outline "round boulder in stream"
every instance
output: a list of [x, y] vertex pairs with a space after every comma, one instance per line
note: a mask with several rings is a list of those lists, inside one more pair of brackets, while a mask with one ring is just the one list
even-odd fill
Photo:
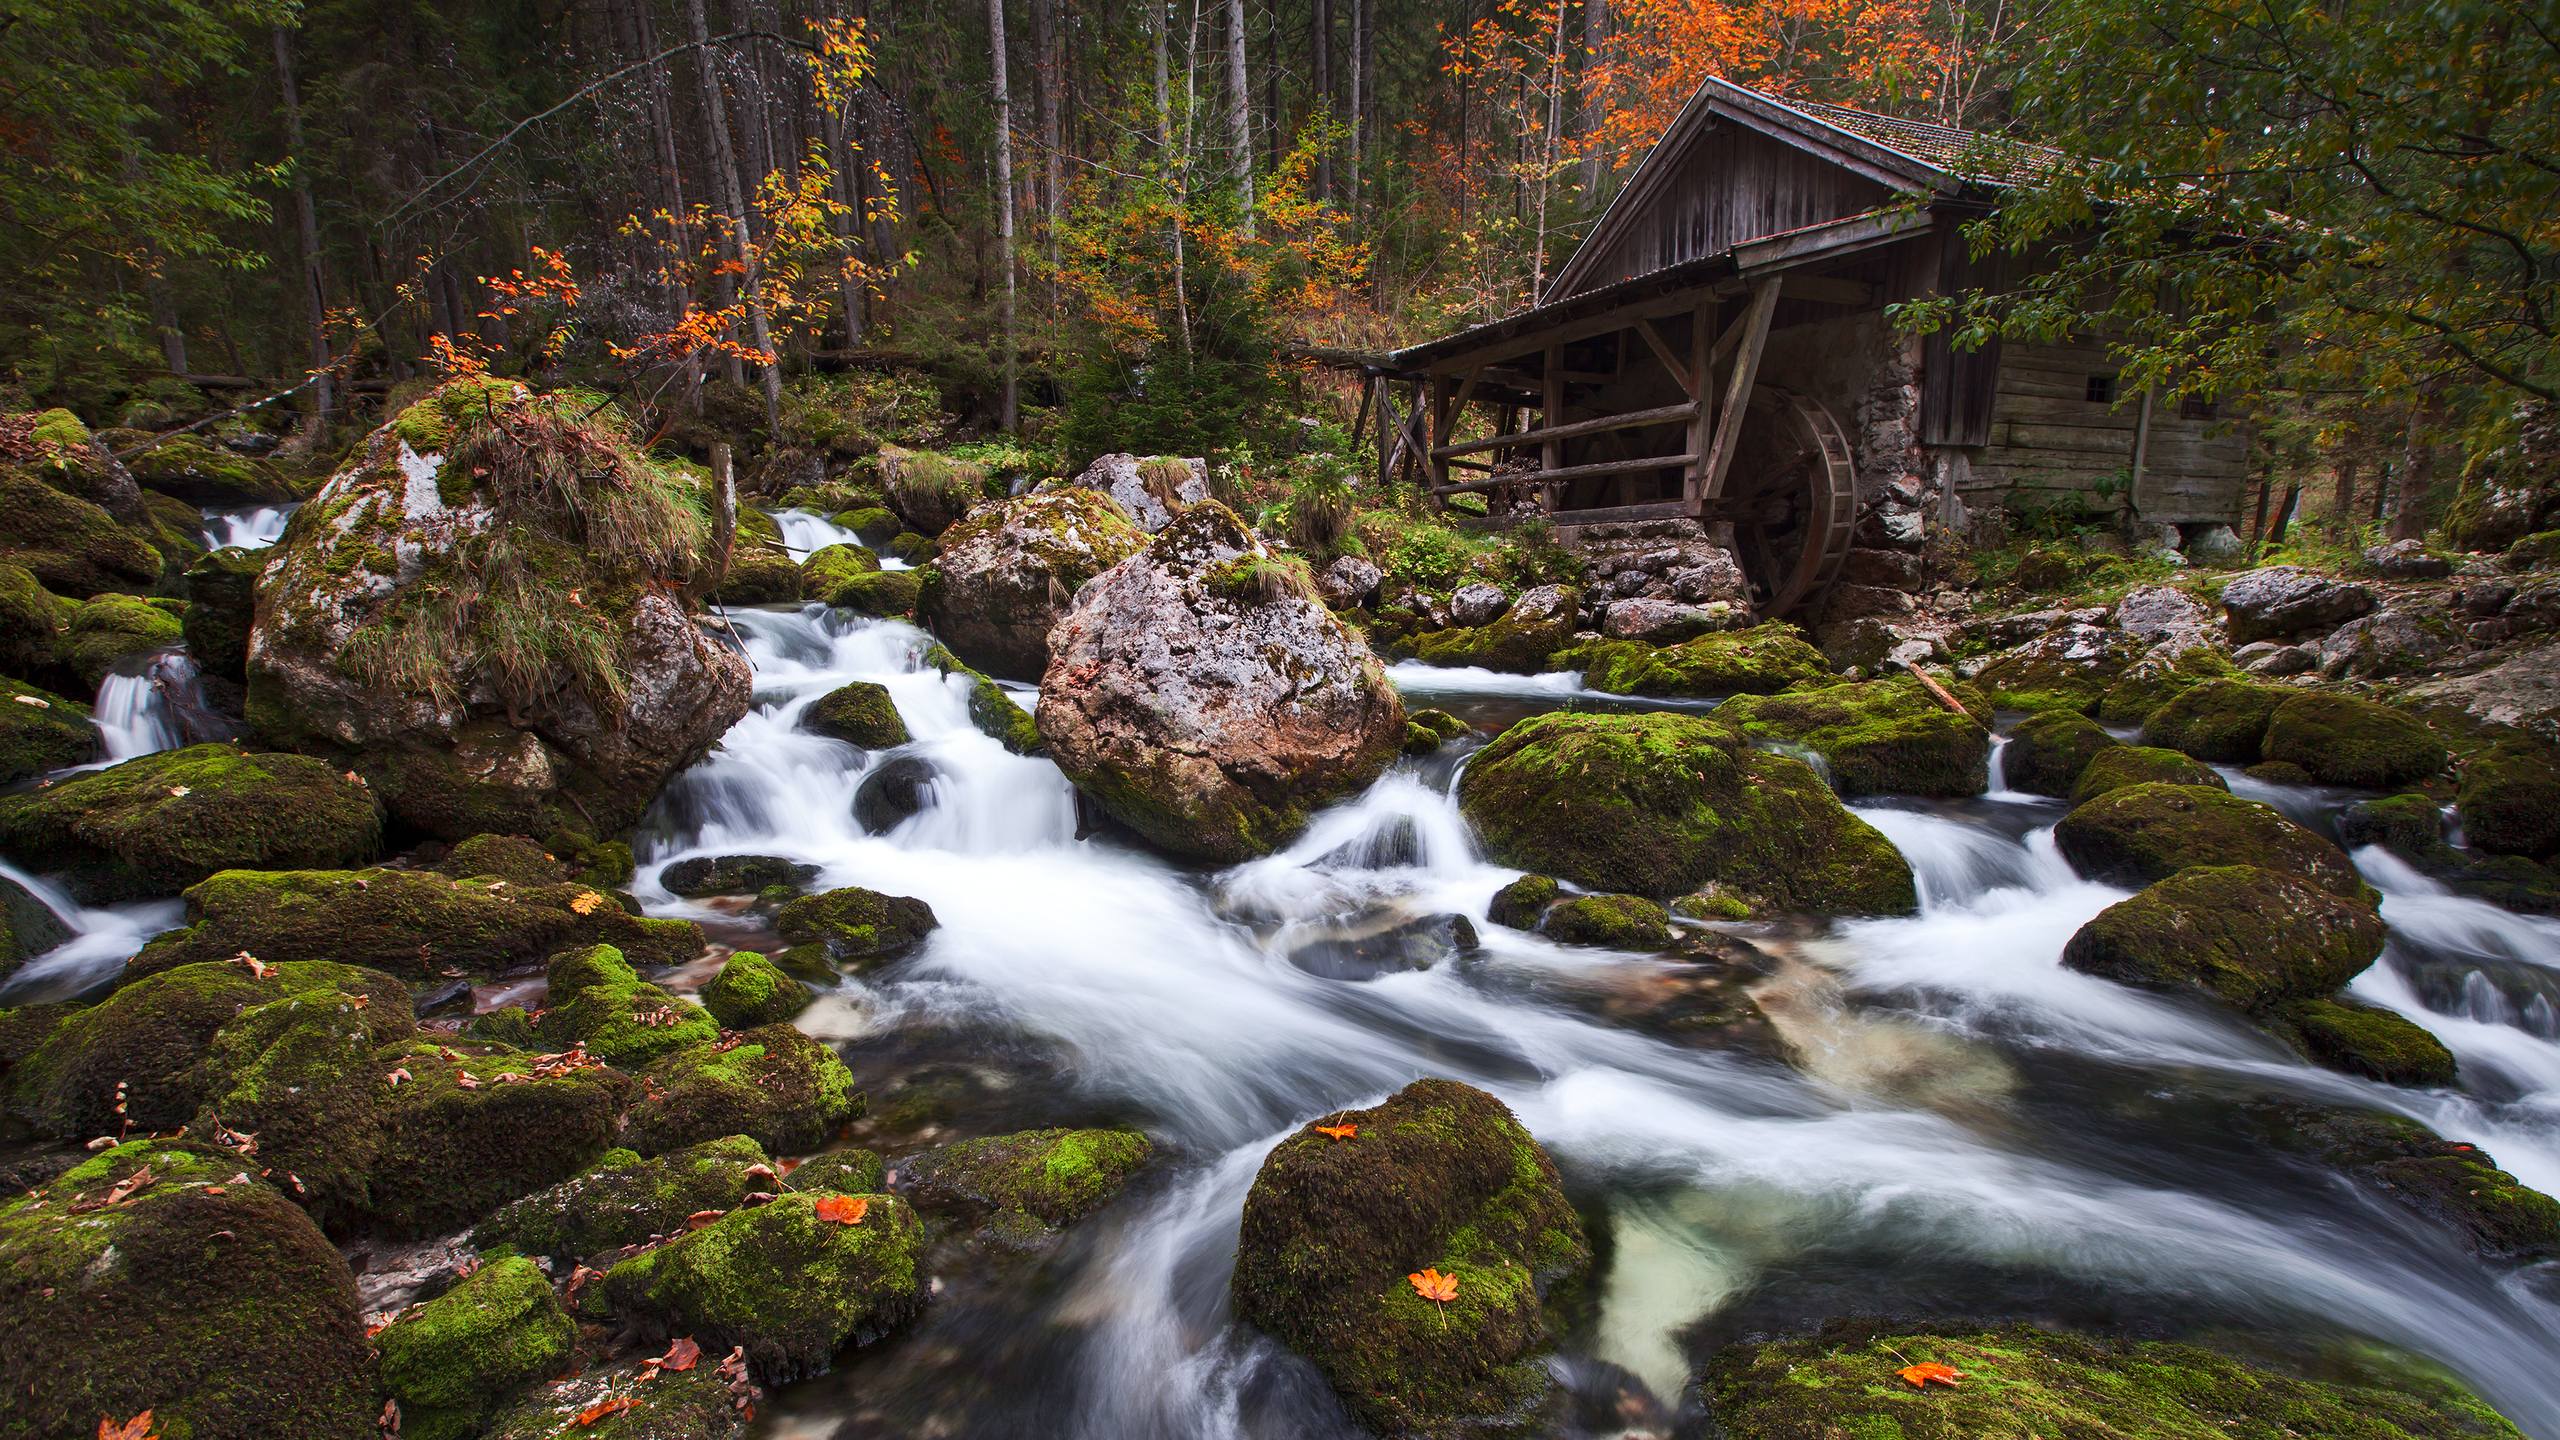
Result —
[[918, 755], [902, 755], [891, 758], [864, 776], [854, 795], [853, 817], [867, 834], [883, 835], [932, 804], [932, 786], [939, 772], [932, 762]]
[[1803, 746], [1824, 758], [1841, 793], [1852, 797], [1885, 794], [1960, 797], [1981, 794], [1988, 786], [1989, 732], [1971, 716], [1991, 714], [1990, 702], [1970, 686], [1959, 684], [1954, 691], [1970, 714], [1953, 713], [1910, 677], [1759, 695], [1739, 695], [1714, 711], [1716, 718], [1756, 740]]
[[1026, 678], [1041, 675], [1048, 662], [1047, 635], [1084, 584], [1140, 550], [1147, 537], [1107, 495], [1093, 489], [1065, 488], [1032, 493], [976, 511], [944, 534], [934, 564], [924, 572], [915, 606], [917, 619], [972, 665], [1003, 676]]
[[2055, 840], [2060, 853], [2082, 875], [2108, 884], [2147, 886], [2193, 866], [2254, 866], [2299, 877], [2332, 894], [2361, 900], [2366, 889], [2351, 860], [2336, 845], [2290, 820], [2272, 807], [2203, 786], [2148, 781], [2112, 790], [2077, 806], [2056, 825]]
[[[1315, 1363], [1359, 1422], [1385, 1436], [1446, 1435], [1528, 1428], [1553, 1386], [1538, 1357], [1549, 1345], [1544, 1302], [1555, 1287], [1576, 1281], [1591, 1264], [1582, 1228], [1544, 1151], [1496, 1098], [1452, 1080], [1417, 1081], [1374, 1109], [1336, 1113], [1318, 1123], [1348, 1132], [1326, 1136], [1311, 1126], [1279, 1144], [1266, 1159], [1244, 1206], [1233, 1285], [1235, 1313]], [[1445, 1301], [1427, 1300], [1410, 1277], [1428, 1272], [1450, 1285]]]
[[1714, 719], [1670, 713], [1604, 715], [1557, 712], [1518, 722], [1474, 758], [1460, 784], [1461, 807], [1495, 860], [1599, 890], [1669, 897], [1713, 883], [1781, 908], [1826, 914], [1908, 914], [1918, 907], [1909, 864], [1882, 834], [1847, 810], [1807, 764], [1758, 749]]
[[1315, 809], [1368, 786], [1397, 755], [1406, 735], [1402, 702], [1364, 641], [1332, 617], [1302, 572], [1270, 554], [1226, 506], [1205, 500], [1177, 518], [1144, 549], [1085, 587], [1051, 636], [1051, 659], [1041, 687], [1037, 727], [1061, 769], [1118, 820], [1161, 848], [1185, 856], [1230, 863], [1266, 853], [1294, 839]]
[[2386, 934], [2380, 915], [2359, 900], [2343, 898], [2302, 879], [2244, 864], [2187, 868], [2100, 912], [2075, 933], [2063, 952], [2063, 964], [2074, 970], [2151, 988], [2200, 990], [2254, 1014], [2283, 1002], [2330, 995], [2369, 966], [2381, 951]]
[[876, 682], [856, 681], [841, 687], [811, 703], [801, 714], [802, 728], [870, 750], [890, 749], [907, 743], [912, 738], [886, 687]]
[[2122, 743], [2087, 716], [2063, 708], [2038, 713], [2018, 724], [2010, 734], [2003, 755], [2003, 775], [2009, 787], [2022, 792], [2056, 798], [2069, 797], [2079, 777], [2099, 753]]
[[127, 899], [179, 890], [224, 870], [328, 866], [362, 861], [376, 852], [382, 829], [382, 811], [370, 789], [313, 757], [285, 754], [246, 754], [228, 745], [206, 744], [132, 759], [105, 770], [78, 775], [41, 790], [0, 799], [0, 848], [68, 872], [69, 887], [85, 901]]

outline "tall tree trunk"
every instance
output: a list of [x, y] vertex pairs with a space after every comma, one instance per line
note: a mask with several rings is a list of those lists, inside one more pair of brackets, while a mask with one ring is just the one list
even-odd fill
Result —
[[1227, 76], [1230, 102], [1229, 121], [1229, 143], [1233, 152], [1233, 172], [1240, 199], [1241, 213], [1239, 232], [1249, 237], [1254, 234], [1254, 149], [1252, 137], [1251, 92], [1247, 60], [1247, 36], [1244, 0], [1227, 0]]
[[304, 159], [304, 135], [289, 34], [283, 26], [272, 29], [273, 50], [280, 90], [287, 154], [293, 165], [291, 188], [301, 263], [301, 285], [305, 303], [309, 361], [314, 377], [310, 436], [315, 444], [325, 438], [334, 414], [334, 384], [326, 324], [325, 285], [314, 203]]
[[2339, 457], [2335, 464], [2335, 487], [2332, 512], [2329, 518], [2330, 528], [2341, 534], [2352, 532], [2356, 523], [2354, 504], [2360, 457], [2351, 450]]
[[768, 315], [760, 287], [760, 263], [749, 211], [743, 190], [721, 85], [716, 72], [703, 0], [685, 0], [687, 18], [694, 46], [711, 150], [710, 166], [720, 202], [731, 218], [733, 249], [748, 310], [751, 343], [764, 358], [761, 370], [769, 429], [778, 429], [780, 390], [779, 356], [774, 353]]
[[1372, 39], [1370, 9], [1375, 0], [1351, 0], [1350, 53], [1347, 79], [1346, 112], [1350, 129], [1346, 151], [1346, 194], [1350, 210], [1356, 217], [1362, 205], [1363, 154], [1367, 133], [1366, 116], [1371, 88], [1370, 82]]
[[[1593, 72], [1608, 38], [1608, 0], [1584, 0], [1582, 35], [1582, 91], [1574, 135], [1588, 143], [1601, 122], [1605, 104]], [[1596, 210], [1596, 199], [1606, 172], [1597, 145], [1589, 145], [1582, 160], [1581, 197], [1584, 207]]]
[[1002, 429], [1009, 434], [1018, 429], [1018, 340], [1016, 330], [1016, 286], [1014, 270], [1015, 210], [1012, 171], [1011, 97], [1008, 79], [1004, 0], [988, 0], [992, 81], [995, 116], [995, 185], [999, 208], [998, 229], [999, 263], [1003, 271], [1003, 295], [1001, 306], [1003, 373], [1000, 408]]
[[[1310, 66], [1313, 95], [1312, 113], [1318, 124], [1329, 124], [1333, 117], [1334, 90], [1331, 58], [1332, 0], [1311, 0]], [[1328, 135], [1318, 154], [1315, 182], [1316, 198], [1330, 202], [1334, 197], [1334, 144]]]
[[1566, 0], [1551, 0], [1555, 7], [1547, 79], [1546, 114], [1534, 194], [1535, 249], [1531, 293], [1532, 305], [1544, 301], [1547, 280], [1547, 248], [1551, 183], [1558, 169], [1563, 96], [1565, 88], [1564, 53]]
[[2431, 396], [2422, 391], [2421, 400], [2412, 408], [2405, 436], [2396, 507], [2386, 537], [2393, 541], [2423, 538], [2429, 517], [2434, 508], [2435, 450], [2428, 429]]
[[[681, 158], [666, 66], [653, 64], [646, 69], [643, 96], [656, 157], [654, 193], [666, 216], [665, 251], [660, 290], [669, 328], [682, 322], [694, 307], [691, 267], [693, 260]], [[656, 54], [659, 49], [648, 0], [630, 0], [627, 6], [631, 30], [630, 49], [634, 60]], [[699, 414], [704, 367], [699, 356], [688, 354], [679, 361], [680, 407], [686, 414]]]
[[1064, 217], [1064, 152], [1061, 121], [1065, 69], [1057, 20], [1058, 0], [1034, 0], [1035, 46], [1039, 54], [1037, 103], [1042, 151], [1044, 243], [1049, 265], [1049, 313], [1053, 324], [1060, 305], [1060, 231]]

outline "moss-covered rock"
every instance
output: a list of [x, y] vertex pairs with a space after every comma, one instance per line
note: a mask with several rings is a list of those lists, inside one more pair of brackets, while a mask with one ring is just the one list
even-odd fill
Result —
[[1524, 595], [1488, 624], [1450, 628], [1417, 636], [1411, 646], [1416, 658], [1434, 665], [1476, 667], [1518, 673], [1533, 673], [1567, 664], [1559, 658], [1573, 643], [1581, 600], [1580, 592], [1569, 587], [1545, 586]]
[[2520, 1183], [2478, 1146], [2441, 1137], [2418, 1122], [2393, 1114], [2276, 1102], [2250, 1118], [2252, 1136], [2271, 1146], [2309, 1155], [2368, 1184], [2388, 1198], [2450, 1230], [2483, 1257], [2495, 1261], [2538, 1261], [2560, 1258], [2560, 1202]]
[[760, 953], [750, 951], [734, 953], [701, 992], [702, 1004], [723, 1028], [743, 1030], [789, 1021], [809, 1005], [814, 997], [808, 987], [786, 974]]
[[671, 893], [688, 897], [759, 894], [779, 886], [796, 892], [819, 876], [820, 867], [782, 857], [755, 855], [696, 856], [668, 865], [660, 874], [659, 883]]
[[716, 1039], [719, 1027], [709, 1012], [642, 980], [617, 948], [600, 944], [555, 955], [547, 964], [548, 997], [535, 1031], [545, 1044], [560, 1050], [576, 1043], [607, 1065], [634, 1071], [675, 1050]]
[[2456, 795], [2456, 809], [2468, 843], [2490, 853], [2543, 859], [2560, 855], [2560, 753], [2536, 741], [2518, 738], [2501, 742], [2463, 762]]
[[2359, 899], [2343, 898], [2295, 876], [2237, 863], [2185, 868], [2097, 914], [2074, 934], [2062, 953], [2065, 967], [2148, 988], [2201, 990], [2247, 1012], [2263, 1013], [2285, 1002], [2329, 996], [2370, 965], [2382, 950], [2386, 931], [2379, 916]]
[[2336, 820], [2339, 842], [2351, 848], [2378, 844], [2424, 874], [2459, 892], [2521, 914], [2560, 915], [2560, 874], [2524, 856], [2491, 854], [2475, 848], [2456, 848], [2445, 840], [2443, 810], [2429, 795], [2412, 793], [2359, 800], [2343, 809]]
[[[1553, 1383], [1536, 1359], [1548, 1343], [1542, 1302], [1554, 1286], [1574, 1282], [1591, 1262], [1581, 1228], [1546, 1155], [1497, 1099], [1454, 1081], [1422, 1079], [1373, 1109], [1324, 1116], [1320, 1124], [1357, 1126], [1349, 1138], [1334, 1139], [1307, 1128], [1280, 1143], [1266, 1159], [1245, 1204], [1233, 1285], [1235, 1313], [1315, 1363], [1360, 1423], [1387, 1436], [1472, 1434], [1526, 1427]], [[1405, 1277], [1428, 1268], [1457, 1278], [1456, 1295], [1442, 1307], [1422, 1298]]]
[[2055, 838], [2061, 853], [2081, 874], [2107, 883], [2138, 887], [2151, 884], [2192, 866], [2255, 866], [2302, 878], [2335, 895], [2358, 899], [2366, 894], [2363, 882], [2342, 850], [2268, 806], [2212, 788], [2154, 782], [2118, 788], [2076, 807], [2057, 824]]
[[800, 571], [807, 596], [832, 606], [846, 605], [849, 588], [857, 582], [881, 573], [880, 560], [870, 549], [860, 545], [838, 543], [815, 550], [801, 562]]
[[917, 619], [972, 665], [1015, 678], [1038, 678], [1048, 663], [1047, 636], [1083, 584], [1146, 547], [1147, 535], [1104, 492], [1070, 487], [1039, 491], [977, 509], [942, 534], [935, 561], [923, 575], [915, 607]]
[[1444, 745], [1470, 733], [1471, 727], [1462, 719], [1444, 710], [1426, 708], [1408, 712], [1405, 753], [1409, 755], [1429, 754]]
[[[304, 1213], [266, 1182], [239, 1179], [238, 1156], [178, 1143], [140, 1140], [91, 1156], [35, 1194], [0, 1204], [0, 1436], [23, 1440], [93, 1436], [104, 1417], [122, 1421], [151, 1410], [158, 1435], [197, 1440], [374, 1440], [379, 1402], [354, 1281], [345, 1260]], [[98, 1204], [128, 1186], [115, 1204]]]
[[[1065, 1226], [1106, 1205], [1148, 1160], [1153, 1147], [1145, 1134], [1113, 1129], [1048, 1129], [963, 1141], [927, 1152], [900, 1164], [901, 1180], [920, 1209], [970, 1220], [992, 1221], [999, 1230]], [[795, 1188], [808, 1188], [795, 1171]]]
[[504, 880], [511, 885], [534, 887], [559, 885], [572, 879], [571, 867], [538, 842], [527, 837], [508, 835], [478, 835], [457, 843], [433, 866], [439, 873], [459, 879], [483, 878]]
[[801, 728], [870, 750], [888, 749], [907, 743], [912, 738], [885, 685], [857, 680], [814, 700], [801, 714]]
[[821, 1211], [822, 1196], [794, 1192], [762, 1206], [733, 1211], [711, 1224], [616, 1265], [605, 1276], [603, 1292], [615, 1315], [669, 1335], [691, 1335], [712, 1352], [743, 1344], [754, 1371], [772, 1381], [821, 1372], [845, 1346], [872, 1343], [896, 1329], [920, 1310], [927, 1293], [920, 1260], [924, 1233], [914, 1211], [903, 1200], [883, 1194], [866, 1195], [858, 1223], [841, 1223]]
[[2117, 745], [2098, 752], [2077, 778], [2068, 797], [2076, 805], [2113, 790], [2137, 784], [2161, 783], [2229, 790], [2228, 782], [2210, 766], [2177, 751], [2158, 747]]
[[835, 1052], [787, 1023], [742, 1032], [734, 1043], [694, 1046], [661, 1059], [640, 1076], [646, 1100], [623, 1119], [626, 1144], [651, 1156], [726, 1135], [746, 1135], [777, 1155], [804, 1153], [823, 1146], [839, 1126], [861, 1114], [864, 1100]]
[[1997, 708], [2035, 713], [2068, 712], [2086, 714], [2098, 709], [2108, 691], [2120, 682], [2134, 659], [2135, 642], [2123, 633], [2080, 624], [2055, 629], [1991, 660], [1972, 679]]
[[1498, 862], [1552, 874], [1595, 890], [1665, 896], [1688, 892], [1712, 880], [1785, 908], [1835, 914], [1910, 913], [1917, 905], [1909, 866], [1883, 835], [1850, 813], [1801, 761], [1760, 751], [1710, 719], [1670, 714], [1614, 715], [1553, 713], [1518, 722], [1473, 759], [1459, 786], [1462, 810]]
[[791, 1172], [790, 1187], [803, 1193], [860, 1195], [884, 1192], [888, 1187], [886, 1162], [878, 1152], [864, 1147], [830, 1151], [810, 1158]]
[[[2307, 1379], [2192, 1345], [2091, 1337], [2022, 1327], [1904, 1332], [1874, 1322], [1839, 1322], [1814, 1338], [1731, 1347], [1714, 1356], [1700, 1380], [1701, 1393], [1720, 1435], [1733, 1440], [1915, 1440], [1925, 1437], [2071, 1437], [2075, 1440], [2283, 1440], [2317, 1435], [2327, 1440], [2515, 1440], [2517, 1432], [2454, 1380], [2416, 1362]], [[1895, 1373], [1907, 1365], [1947, 1364], [1964, 1377], [1956, 1387], [1913, 1387]]]
[[2089, 717], [2065, 708], [2037, 713], [2014, 727], [2002, 752], [2003, 779], [2011, 789], [2056, 798], [2066, 798], [2090, 761], [2101, 752], [2122, 743]]
[[131, 595], [104, 594], [74, 606], [55, 645], [62, 666], [91, 691], [125, 658], [174, 648], [184, 643], [182, 602], [148, 600]]
[[[12, 880], [0, 876], [0, 981], [15, 972], [24, 962], [71, 940], [76, 932], [28, 889]], [[14, 1057], [5, 1046], [0, 1046], [0, 1076], [5, 1074]]]
[[1578, 895], [1555, 905], [1546, 912], [1542, 927], [1544, 934], [1561, 943], [1641, 951], [1659, 950], [1671, 942], [1668, 912], [1660, 903], [1638, 896], [1618, 894]]
[[267, 557], [260, 551], [228, 548], [210, 551], [190, 565], [185, 575], [189, 604], [182, 620], [183, 637], [191, 657], [203, 672], [237, 682], [245, 681], [249, 636], [254, 617], [255, 587]]
[[80, 703], [14, 680], [0, 679], [0, 786], [67, 766], [85, 763], [95, 756], [100, 745], [87, 708]]
[[368, 1183], [368, 1219], [375, 1228], [402, 1237], [438, 1233], [475, 1221], [502, 1205], [580, 1173], [610, 1146], [630, 1081], [593, 1061], [537, 1056], [489, 1045], [437, 1045], [415, 1041], [377, 1053], [386, 1075], [397, 1069], [408, 1077], [389, 1087], [382, 1144]]
[[884, 570], [857, 575], [838, 586], [825, 597], [830, 604], [866, 615], [901, 618], [912, 614], [920, 592], [921, 579], [917, 570]]
[[[1990, 734], [1979, 721], [1948, 711], [1914, 679], [1907, 677], [1732, 699], [1714, 714], [1754, 740], [1805, 747], [1823, 758], [1840, 793], [1853, 797], [1886, 794], [1956, 797], [1978, 794], [1986, 789]], [[1958, 699], [1975, 715], [1988, 716], [1988, 702], [1978, 693], [1958, 687]]]
[[810, 591], [805, 568], [781, 547], [779, 538], [754, 534], [742, 523], [734, 538], [718, 585], [711, 592], [712, 598], [729, 605], [787, 604], [799, 601]]
[[556, 1374], [570, 1360], [577, 1328], [554, 1294], [549, 1280], [532, 1259], [516, 1256], [486, 1260], [450, 1290], [402, 1315], [377, 1336], [382, 1386], [400, 1406], [401, 1435], [411, 1440], [467, 1440], [482, 1433], [484, 1422], [526, 1387]]
[[110, 591], [148, 592], [162, 579], [163, 558], [158, 550], [95, 503], [52, 487], [24, 468], [0, 465], [0, 561], [25, 568], [46, 589], [58, 595], [82, 599]]
[[383, 816], [368, 789], [308, 756], [244, 753], [225, 745], [207, 744], [140, 757], [27, 794], [0, 798], [0, 845], [13, 853], [46, 856], [48, 865], [69, 872], [73, 889], [89, 900], [173, 893], [223, 870], [246, 867], [336, 865], [368, 859], [379, 846]]
[[708, 1352], [686, 1371], [671, 1371], [637, 1360], [594, 1369], [533, 1389], [492, 1420], [486, 1440], [745, 1440], [765, 1392], [743, 1376], [732, 1378]]
[[1510, 882], [1495, 893], [1489, 905], [1488, 919], [1493, 923], [1524, 930], [1536, 929], [1547, 908], [1559, 898], [1560, 888], [1556, 880], [1545, 875], [1529, 874]]
[[2242, 680], [2207, 680], [2181, 691], [2143, 719], [2142, 740], [2145, 745], [2175, 750], [2203, 761], [2249, 765], [2263, 758], [2263, 741], [2269, 719], [2291, 692]]
[[567, 947], [609, 943], [634, 965], [663, 966], [691, 960], [704, 949], [700, 929], [690, 922], [633, 917], [608, 896], [583, 885], [522, 886], [415, 871], [376, 869], [363, 871], [224, 871], [186, 890], [188, 925], [155, 938], [127, 964], [128, 974], [145, 974], [195, 961], [224, 959], [244, 949], [271, 961], [330, 957], [414, 978], [437, 976], [450, 968], [488, 975], [538, 961]]
[[775, 922], [782, 937], [791, 947], [817, 946], [829, 960], [862, 972], [912, 952], [939, 923], [924, 901], [853, 887], [846, 887], [791, 901], [778, 912]]
[[139, 448], [124, 461], [139, 485], [198, 507], [235, 507], [283, 503], [300, 498], [300, 491], [283, 466], [270, 459], [237, 453], [194, 435], [176, 435]]
[[211, 1139], [228, 1132], [255, 1136], [265, 1172], [326, 1226], [339, 1227], [364, 1210], [368, 1178], [380, 1147], [387, 1067], [374, 1063], [378, 1047], [408, 1039], [413, 1024], [406, 988], [385, 974], [340, 966], [296, 965], [282, 968], [286, 984], [334, 976], [335, 981], [250, 1005], [215, 1034], [191, 1082], [202, 1097], [189, 1132]]
[[682, 1231], [688, 1218], [701, 1212], [737, 1208], [750, 1193], [779, 1190], [777, 1173], [764, 1149], [748, 1136], [719, 1137], [648, 1160], [628, 1149], [609, 1149], [585, 1172], [503, 1206], [474, 1228], [472, 1242], [484, 1248], [504, 1245], [565, 1264]]
[[2333, 784], [2378, 788], [2408, 783], [2441, 772], [2449, 758], [2447, 749], [2422, 722], [2402, 710], [2352, 696], [2328, 693], [2305, 693], [2287, 698], [2271, 712], [2264, 731], [2263, 753], [2267, 760], [2297, 763], [2318, 780]]
[[2100, 698], [2095, 717], [2106, 724], [2138, 724], [2175, 697], [2205, 681], [2232, 678], [2239, 673], [2222, 651], [2202, 644], [2178, 652], [2164, 646], [2131, 664]]
[[1782, 622], [1770, 622], [1746, 629], [1711, 633], [1678, 645], [1659, 648], [1632, 641], [1605, 640], [1586, 644], [1558, 657], [1558, 664], [1581, 669], [1587, 686], [1607, 693], [1660, 697], [1704, 698], [1738, 694], [1765, 694], [1830, 678], [1832, 668], [1796, 627]]
[[2309, 1057], [2332, 1068], [2393, 1084], [2444, 1086], [2455, 1082], [2457, 1067], [2454, 1055], [2427, 1030], [2396, 1012], [2341, 998], [2313, 998], [2286, 1004], [2265, 1018], [2270, 1028]]
[[49, 591], [23, 566], [0, 562], [0, 674], [32, 679], [52, 679], [57, 665], [57, 632], [68, 622], [69, 606]]

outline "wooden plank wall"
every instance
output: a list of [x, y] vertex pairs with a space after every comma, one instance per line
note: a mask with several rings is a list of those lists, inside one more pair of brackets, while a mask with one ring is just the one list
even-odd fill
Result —
[[[2011, 342], [2002, 351], [1988, 444], [1972, 457], [1968, 501], [1996, 503], [2013, 494], [2021, 504], [2050, 504], [2073, 492], [2095, 500], [2098, 482], [2130, 470], [2141, 404], [2136, 393], [2114, 407], [2087, 399], [2089, 377], [2113, 373], [2115, 366], [2100, 346]], [[2247, 464], [2247, 433], [2233, 422], [2182, 418], [2174, 401], [2153, 406], [2143, 477], [2135, 500], [2144, 520], [2167, 522], [2239, 521]]]
[[1886, 202], [1890, 191], [1832, 162], [1734, 125], [1718, 124], [1705, 129], [1651, 194], [1629, 198], [1640, 203], [1620, 232], [1567, 293], [1578, 293], [1684, 261], [1722, 252], [1741, 242], [1863, 212]]

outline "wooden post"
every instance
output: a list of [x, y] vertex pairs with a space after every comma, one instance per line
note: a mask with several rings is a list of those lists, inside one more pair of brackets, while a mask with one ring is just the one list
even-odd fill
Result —
[[[2149, 435], [2156, 397], [2155, 387], [2146, 386], [2140, 398], [2126, 494], [2122, 504], [2136, 516], [2141, 512], [2140, 487], [2146, 469]], [[2263, 523], [2263, 494], [2261, 495], [2261, 523]]]
[[[1542, 398], [1540, 428], [1551, 429], [1564, 423], [1565, 398], [1563, 372], [1563, 354], [1561, 346], [1551, 344], [1543, 351]], [[1551, 437], [1541, 443], [1541, 470], [1552, 472], [1562, 468], [1563, 442], [1561, 438]], [[1541, 507], [1551, 513], [1555, 510], [1555, 486], [1542, 484], [1538, 491]]]
[[1704, 466], [1699, 501], [1712, 500], [1719, 494], [1737, 446], [1740, 425], [1747, 408], [1778, 295], [1780, 279], [1773, 277], [1757, 282], [1745, 313], [1739, 323], [1741, 333], [1721, 413], [1717, 418], [1712, 447]]
[[2272, 457], [2263, 465], [2249, 550], [2249, 564], [2255, 565], [2267, 530], [2273, 463]]
[[1684, 476], [1684, 497], [1694, 504], [1701, 499], [1706, 479], [1706, 466], [1714, 424], [1714, 352], [1712, 342], [1719, 305], [1711, 295], [1699, 302], [1691, 313], [1688, 375], [1690, 383], [1689, 399], [1698, 407], [1687, 430], [1687, 452], [1699, 457], [1688, 468]]

